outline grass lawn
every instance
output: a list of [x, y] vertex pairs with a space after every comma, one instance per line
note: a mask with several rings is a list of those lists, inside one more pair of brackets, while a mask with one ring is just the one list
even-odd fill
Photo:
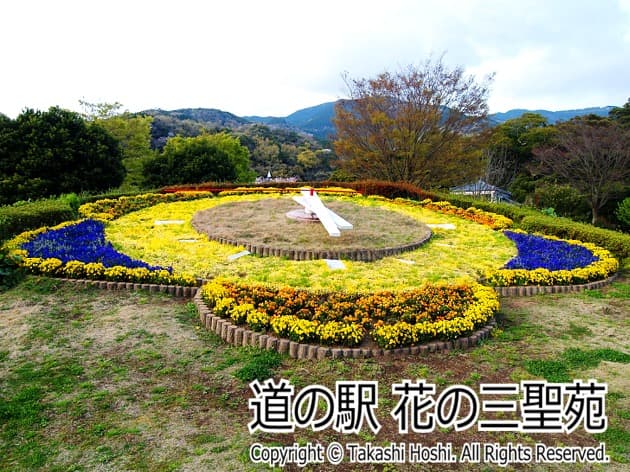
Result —
[[[496, 336], [473, 350], [415, 357], [353, 360], [299, 361], [264, 351], [231, 347], [199, 326], [193, 305], [158, 294], [78, 289], [73, 285], [50, 279], [29, 278], [12, 290], [0, 294], [0, 470], [72, 471], [77, 470], [217, 471], [268, 470], [248, 462], [248, 447], [256, 441], [273, 445], [312, 442], [367, 442], [384, 445], [394, 442], [453, 443], [455, 450], [467, 441], [574, 446], [595, 446], [603, 440], [613, 463], [604, 466], [532, 464], [526, 470], [628, 470], [630, 461], [630, 281], [627, 277], [604, 289], [577, 294], [551, 295], [503, 300]], [[440, 389], [453, 384], [465, 384], [478, 391], [478, 384], [514, 382], [543, 376], [554, 381], [595, 378], [608, 384], [606, 402], [609, 425], [605, 434], [592, 436], [580, 428], [572, 434], [479, 433], [474, 429], [458, 432], [438, 428], [430, 435], [400, 434], [389, 413], [398, 399], [390, 393], [391, 384], [406, 379], [426, 378]], [[333, 389], [336, 380], [379, 380], [378, 419], [384, 428], [374, 437], [365, 427], [359, 435], [343, 436], [330, 429], [319, 432], [301, 429], [292, 434], [249, 434], [247, 424], [252, 419], [247, 400], [253, 396], [247, 383], [256, 376], [289, 379], [297, 389], [317, 383]], [[420, 468], [346, 464], [315, 468], [309, 470], [446, 470], [442, 464]], [[485, 464], [460, 464], [455, 470], [507, 470]]]

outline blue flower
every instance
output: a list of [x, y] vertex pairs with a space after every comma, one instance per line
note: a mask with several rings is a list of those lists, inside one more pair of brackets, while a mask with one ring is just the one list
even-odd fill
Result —
[[509, 261], [504, 267], [508, 269], [522, 269], [533, 270], [539, 268], [544, 268], [551, 271], [564, 270], [571, 270], [576, 268], [585, 267], [599, 259], [589, 250], [583, 246], [571, 244], [565, 241], [561, 241], [548, 239], [538, 236], [528, 234], [516, 233], [509, 231], [503, 233], [516, 244], [518, 251], [518, 255]]
[[104, 223], [89, 219], [73, 225], [41, 233], [32, 240], [24, 244], [20, 247], [27, 251], [30, 257], [51, 258], [58, 258], [64, 263], [71, 261], [78, 261], [86, 263], [101, 262], [105, 267], [122, 266], [129, 268], [146, 268], [151, 271], [164, 269], [172, 273], [172, 267], [165, 268], [158, 266], [153, 266], [142, 261], [134, 259], [116, 250], [111, 243], [105, 240]]

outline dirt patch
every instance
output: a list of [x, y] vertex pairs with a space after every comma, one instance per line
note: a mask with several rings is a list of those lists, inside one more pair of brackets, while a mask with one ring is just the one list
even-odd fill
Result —
[[0, 309], [0, 342], [0, 346], [8, 348], [19, 345], [24, 336], [28, 333], [29, 328], [28, 324], [24, 323], [24, 319], [29, 317], [39, 311], [40, 307], [21, 300], [18, 300]]
[[586, 371], [582, 373], [583, 380], [595, 379], [601, 382], [606, 382], [608, 386], [608, 393], [614, 392], [622, 395], [618, 402], [618, 406], [626, 411], [630, 411], [630, 397], [627, 392], [630, 392], [630, 364], [624, 364], [602, 361], [597, 368]]
[[139, 336], [148, 339], [163, 336], [163, 342], [169, 347], [186, 349], [189, 343], [197, 339], [193, 334], [177, 329], [177, 323], [172, 316], [173, 304], [178, 302], [169, 301], [162, 306], [153, 307], [153, 316], [151, 320], [147, 320], [137, 305], [131, 304], [124, 304], [114, 311], [95, 318], [86, 328], [84, 336], [88, 338], [92, 338], [97, 346], [107, 347], [122, 342], [127, 338], [133, 339]]
[[559, 352], [580, 341], [587, 341], [590, 349], [601, 348], [621, 349], [627, 352], [630, 348], [628, 343], [630, 327], [627, 315], [628, 311], [628, 301], [587, 298], [582, 296], [556, 295], [540, 295], [542, 296], [505, 298], [501, 301], [503, 309], [514, 313], [512, 318], [515, 323], [520, 319], [535, 327], [530, 331], [538, 337], [538, 342], [534, 340], [533, 345], [540, 343], [547, 353]]
[[432, 233], [426, 225], [410, 217], [378, 207], [369, 207], [341, 201], [333, 201], [326, 203], [329, 208], [353, 224], [353, 230], [342, 231], [340, 237], [330, 237], [323, 226], [319, 222], [297, 221], [285, 215], [300, 206], [291, 199], [275, 198], [251, 202], [235, 202], [229, 203], [198, 212], [194, 215], [192, 223], [197, 231], [207, 234], [211, 239], [257, 247], [268, 247], [287, 252], [296, 250], [317, 252], [330, 251], [354, 251], [393, 248], [424, 242]]

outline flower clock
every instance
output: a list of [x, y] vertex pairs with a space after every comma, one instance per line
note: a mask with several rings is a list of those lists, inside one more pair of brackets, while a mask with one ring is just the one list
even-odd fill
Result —
[[[215, 314], [252, 329], [303, 343], [356, 347], [373, 344], [385, 349], [416, 345], [432, 340], [450, 340], [469, 335], [490, 321], [500, 306], [493, 286], [577, 284], [607, 278], [617, 270], [618, 262], [606, 251], [594, 245], [508, 230], [512, 223], [508, 218], [472, 208], [462, 209], [445, 202], [394, 200], [350, 194], [345, 189], [317, 189], [328, 204], [336, 206], [355, 227], [333, 243], [318, 235], [319, 225], [295, 222], [272, 214], [256, 221], [247, 211], [252, 208], [282, 208], [291, 200], [286, 191], [243, 189], [216, 195], [199, 192], [142, 195], [99, 201], [82, 206], [80, 212], [85, 219], [21, 234], [7, 244], [31, 273], [66, 278], [192, 286], [205, 282], [200, 294]], [[332, 266], [325, 258], [291, 259], [274, 253], [273, 244], [295, 249], [306, 242], [319, 244], [317, 254], [325, 254], [330, 244], [351, 246], [358, 254], [374, 246], [384, 256], [372, 261], [345, 260]], [[195, 226], [196, 216], [211, 210], [207, 225], [237, 232], [233, 238], [212, 238]], [[246, 255], [250, 237], [273, 248], [262, 255]], [[431, 235], [421, 246], [408, 244], [423, 231]], [[392, 239], [407, 252], [391, 251]], [[219, 218], [222, 208], [228, 217], [227, 223]], [[278, 230], [271, 238], [269, 228]]]

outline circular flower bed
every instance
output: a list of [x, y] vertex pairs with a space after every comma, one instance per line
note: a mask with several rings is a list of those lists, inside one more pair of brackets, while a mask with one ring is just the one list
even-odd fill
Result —
[[150, 194], [96, 202], [80, 208], [85, 220], [24, 233], [7, 243], [12, 252], [23, 257], [23, 265], [32, 273], [70, 278], [185, 285], [198, 285], [199, 278], [214, 279], [202, 289], [203, 298], [216, 314], [253, 329], [297, 341], [350, 346], [372, 343], [386, 349], [413, 345], [433, 339], [452, 339], [467, 335], [490, 320], [498, 309], [498, 299], [494, 289], [478, 284], [477, 279], [494, 286], [571, 284], [604, 279], [617, 271], [618, 263], [607, 251], [590, 244], [525, 234], [517, 231], [496, 232], [510, 226], [510, 219], [472, 208], [462, 209], [445, 202], [390, 200], [379, 197], [334, 197], [339, 201], [396, 212], [434, 227], [434, 237], [422, 247], [405, 254], [405, 259], [386, 257], [376, 262], [344, 261], [346, 270], [332, 270], [322, 261], [289, 261], [279, 257], [254, 257], [230, 258], [238, 248], [212, 241], [195, 231], [191, 223], [196, 212], [231, 202], [253, 202], [271, 198], [282, 198], [281, 194], [237, 195], [217, 198], [207, 193]]

